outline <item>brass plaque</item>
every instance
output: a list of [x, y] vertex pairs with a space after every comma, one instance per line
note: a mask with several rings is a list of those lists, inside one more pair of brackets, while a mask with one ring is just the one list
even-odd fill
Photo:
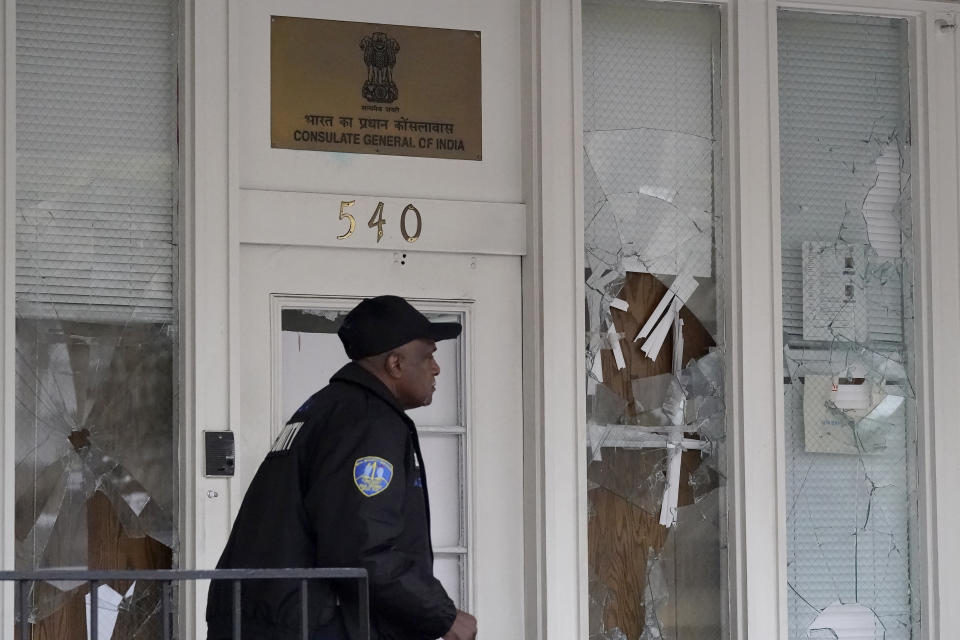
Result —
[[271, 17], [271, 145], [276, 148], [474, 160], [482, 160], [481, 97], [481, 32], [276, 16]]

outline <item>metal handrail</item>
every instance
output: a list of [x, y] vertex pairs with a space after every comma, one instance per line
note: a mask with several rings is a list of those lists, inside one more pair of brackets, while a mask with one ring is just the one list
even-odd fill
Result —
[[90, 583], [90, 637], [98, 638], [98, 588], [100, 583], [112, 580], [162, 581], [161, 610], [164, 640], [172, 639], [173, 626], [170, 619], [173, 582], [205, 580], [228, 580], [233, 582], [233, 637], [237, 640], [241, 639], [241, 585], [244, 580], [279, 579], [300, 580], [301, 608], [301, 640], [309, 639], [307, 584], [311, 580], [340, 580], [349, 579], [358, 581], [359, 622], [360, 640], [369, 640], [369, 592], [367, 570], [360, 568], [283, 569], [154, 570], [102, 570], [46, 569], [27, 571], [0, 571], [0, 582], [16, 582], [15, 607], [19, 614], [19, 640], [29, 640], [30, 634], [28, 592], [28, 584], [49, 581], [84, 581]]

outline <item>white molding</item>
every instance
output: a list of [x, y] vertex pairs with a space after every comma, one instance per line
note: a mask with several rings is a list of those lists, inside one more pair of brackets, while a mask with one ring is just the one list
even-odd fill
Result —
[[843, 2], [831, 2], [831, 0], [781, 0], [777, 2], [778, 8], [802, 10], [823, 13], [836, 13], [877, 16], [904, 17], [920, 16], [932, 11], [947, 10], [955, 10], [958, 5], [950, 3], [925, 0], [843, 0]]
[[[180, 534], [180, 546], [177, 561], [179, 568], [196, 568], [196, 516], [197, 512], [196, 481], [199, 467], [196, 455], [195, 427], [196, 379], [195, 373], [196, 361], [196, 253], [195, 234], [196, 222], [194, 170], [194, 148], [191, 143], [195, 134], [194, 74], [195, 58], [194, 39], [195, 13], [194, 0], [183, 0], [180, 6], [179, 88], [181, 97], [177, 106], [179, 114], [180, 163], [179, 278], [179, 361], [178, 372], [179, 404], [178, 463], [180, 472], [178, 527]], [[178, 602], [182, 613], [179, 617], [178, 626], [181, 635], [187, 636], [187, 630], [196, 630], [196, 583], [188, 583], [181, 588]]]
[[731, 269], [730, 288], [735, 308], [732, 313], [730, 353], [733, 378], [727, 394], [731, 404], [729, 450], [731, 499], [730, 503], [731, 585], [731, 635], [739, 639], [786, 638], [786, 603], [783, 466], [784, 448], [782, 440], [783, 415], [780, 293], [779, 176], [779, 149], [777, 114], [776, 4], [767, 0], [738, 0], [731, 17], [731, 79], [737, 86], [730, 108], [735, 122], [730, 129], [738, 134], [731, 141], [733, 163], [730, 168], [734, 200], [731, 207]]
[[475, 336], [473, 304], [466, 301], [456, 303], [442, 303], [422, 304], [421, 309], [442, 311], [455, 310], [463, 314], [463, 325], [466, 329], [461, 342], [461, 366], [460, 385], [465, 411], [463, 417], [466, 429], [462, 437], [461, 461], [464, 465], [463, 476], [465, 487], [462, 525], [465, 529], [466, 558], [460, 557], [465, 566], [461, 569], [466, 575], [461, 574], [464, 601], [468, 611], [477, 612], [478, 575], [477, 566], [477, 543], [478, 521], [476, 497], [482, 493], [478, 477], [477, 450], [475, 443], [475, 433], [479, 423], [473, 390], [477, 347]]
[[929, 12], [925, 20], [926, 39], [927, 85], [923, 94], [927, 97], [929, 108], [919, 114], [929, 118], [917, 127], [921, 143], [928, 147], [925, 187], [929, 190], [929, 202], [919, 223], [920, 275], [920, 299], [919, 303], [922, 368], [918, 410], [921, 415], [920, 447], [921, 455], [921, 550], [926, 570], [923, 596], [925, 638], [947, 640], [955, 636], [960, 624], [960, 589], [954, 576], [960, 569], [960, 554], [957, 547], [957, 532], [960, 528], [960, 510], [955, 489], [960, 483], [960, 443], [956, 436], [956, 416], [960, 415], [960, 370], [957, 366], [960, 338], [960, 242], [958, 178], [960, 174], [958, 106], [960, 94], [957, 30], [942, 30], [935, 22], [943, 16], [956, 23], [960, 7]]
[[[15, 179], [16, 159], [15, 126], [16, 87], [15, 76], [16, 17], [14, 0], [5, 0], [0, 17], [0, 31], [3, 35], [2, 138], [3, 147], [2, 168], [2, 191], [4, 210], [0, 235], [2, 242], [2, 262], [0, 266], [0, 286], [2, 290], [0, 301], [0, 329], [3, 341], [0, 386], [3, 427], [2, 459], [0, 465], [2, 472], [2, 515], [0, 519], [0, 548], [2, 552], [2, 569], [15, 569], [15, 445], [16, 441], [15, 404], [15, 264], [16, 183]], [[0, 638], [12, 638], [14, 625], [12, 584], [3, 584], [0, 608]]]
[[[414, 199], [242, 189], [239, 198], [239, 239], [240, 243], [408, 251], [426, 251], [510, 255], [522, 255], [526, 250], [526, 206], [521, 204], [421, 199]], [[422, 219], [421, 237], [412, 244], [401, 236], [400, 224], [402, 213], [408, 204], [414, 204]], [[384, 236], [378, 242], [376, 230], [368, 228], [368, 223], [379, 202], [383, 202]], [[341, 202], [355, 202], [343, 210], [355, 219], [355, 231], [350, 237], [340, 240], [338, 236], [347, 233], [349, 221], [339, 219]], [[407, 233], [415, 233], [415, 215], [410, 212], [407, 216]], [[490, 234], [489, 229], [496, 229], [498, 233]]]
[[576, 30], [580, 8], [579, 0], [548, 2], [542, 0], [534, 4], [534, 23], [539, 22], [539, 37], [535, 45], [533, 91], [535, 127], [531, 152], [535, 157], [530, 198], [533, 220], [529, 251], [537, 271], [526, 280], [525, 299], [540, 292], [539, 307], [525, 317], [540, 324], [530, 330], [536, 343], [525, 352], [536, 361], [527, 363], [526, 372], [539, 374], [528, 417], [537, 417], [536, 452], [529, 452], [542, 459], [542, 511], [535, 535], [540, 537], [542, 569], [538, 617], [542, 637], [552, 640], [586, 636], [588, 599], [586, 567], [585, 437], [583, 349], [584, 343], [582, 308], [583, 287], [582, 256], [582, 203], [577, 202], [580, 155], [577, 143], [576, 54], [579, 36]]
[[573, 146], [572, 150], [574, 174], [573, 187], [573, 247], [572, 256], [575, 294], [574, 321], [575, 350], [573, 356], [576, 410], [574, 414], [577, 420], [575, 454], [576, 465], [578, 530], [578, 564], [580, 568], [577, 584], [580, 595], [579, 621], [580, 637], [586, 637], [589, 631], [588, 518], [587, 475], [586, 376], [584, 355], [586, 351], [586, 320], [584, 309], [586, 296], [585, 269], [585, 243], [583, 141], [582, 5], [581, 0], [572, 0], [573, 9], [571, 33], [573, 56]]
[[528, 203], [526, 255], [521, 259], [523, 383], [524, 463], [524, 587], [525, 639], [530, 640], [543, 640], [546, 629], [546, 567], [548, 559], [545, 547], [544, 464], [544, 364], [542, 283], [543, 279], [541, 228], [543, 218], [540, 193], [540, 143], [542, 136], [539, 111], [541, 102], [539, 93], [540, 75], [540, 0], [529, 0], [525, 17], [528, 36], [523, 79], [522, 101], [524, 164], [524, 200]]
[[908, 549], [911, 554], [919, 553], [910, 564], [911, 587], [918, 596], [911, 603], [911, 616], [921, 615], [920, 640], [932, 640], [940, 635], [935, 632], [937, 604], [933, 597], [937, 572], [935, 543], [931, 537], [933, 530], [930, 519], [935, 489], [930, 473], [933, 466], [932, 431], [933, 423], [929, 408], [931, 399], [929, 369], [932, 364], [931, 333], [925, 325], [932, 319], [928, 302], [931, 282], [929, 265], [931, 258], [927, 233], [931, 225], [930, 198], [930, 144], [928, 132], [929, 122], [929, 81], [932, 74], [929, 67], [927, 18], [923, 15], [910, 20], [910, 100], [912, 140], [910, 161], [913, 175], [913, 199], [915, 268], [914, 279], [915, 338], [914, 357], [919, 364], [914, 371], [917, 392], [916, 451], [908, 451], [908, 465], [911, 460], [917, 465], [917, 478], [908, 478], [910, 491], [918, 492], [916, 509], [917, 525], [909, 531], [920, 539]]
[[[227, 158], [227, 289], [228, 311], [227, 321], [228, 355], [227, 381], [228, 413], [227, 429], [231, 429], [238, 418], [236, 386], [237, 378], [242, 373], [237, 366], [240, 335], [239, 326], [240, 303], [239, 298], [240, 274], [240, 156], [240, 79], [241, 75], [240, 46], [240, 17], [241, 9], [239, 3], [228, 1], [226, 6], [227, 14], [227, 98], [226, 106], [227, 134], [226, 146]], [[236, 495], [230, 482], [230, 519], [227, 530], [239, 511], [242, 495]]]
[[[721, 114], [724, 132], [719, 144], [727, 150], [723, 177], [727, 192], [725, 205], [726, 223], [723, 227], [723, 269], [721, 277], [727, 297], [723, 306], [723, 342], [726, 346], [724, 370], [727, 404], [726, 421], [728, 432], [737, 433], [733, 426], [741, 423], [742, 407], [741, 398], [732, 392], [742, 384], [742, 368], [740, 359], [736, 356], [743, 348], [740, 333], [736, 330], [742, 318], [739, 279], [742, 268], [736, 239], [739, 232], [739, 216], [735, 212], [735, 203], [739, 202], [739, 160], [738, 88], [735, 80], [738, 56], [736, 36], [737, 20], [737, 6], [721, 6], [721, 53], [723, 60], [721, 71]], [[742, 493], [736, 481], [735, 467], [742, 454], [737, 451], [738, 443], [736, 437], [728, 439], [727, 449], [724, 453], [724, 465], [728, 476], [726, 490], [721, 495], [721, 522], [726, 523], [726, 528], [721, 533], [721, 540], [726, 539], [726, 553], [722, 561], [726, 576], [726, 594], [723, 629], [727, 638], [745, 638], [742, 622], [745, 609], [743, 583], [741, 572], [742, 538], [737, 536], [738, 529], [734, 513], [734, 506]]]
[[[228, 165], [229, 139], [227, 120], [224, 116], [228, 109], [228, 0], [203, 0], [194, 4], [189, 46], [193, 49], [192, 82], [188, 110], [192, 111], [193, 138], [185, 138], [192, 154], [192, 199], [186, 204], [194, 213], [185, 243], [194, 250], [190, 259], [192, 272], [183, 275], [191, 280], [185, 291], [185, 307], [190, 310], [184, 321], [193, 324], [193, 384], [181, 392], [191, 396], [191, 410], [183, 430], [193, 442], [193, 457], [186, 462], [193, 468], [192, 527], [193, 560], [196, 568], [214, 568], [225, 542], [230, 520], [228, 479], [201, 477], [203, 451], [202, 430], [225, 430], [229, 425], [229, 347], [227, 330], [230, 320], [228, 247], [229, 189]], [[207, 590], [200, 588], [194, 595], [195, 615], [191, 614], [197, 637], [205, 635], [204, 615]]]
[[[920, 363], [913, 372], [917, 391], [915, 431], [916, 449], [907, 451], [907, 462], [916, 464], [916, 476], [909, 479], [908, 490], [918, 496], [915, 508], [908, 511], [916, 520], [909, 552], [916, 561], [910, 563], [911, 591], [917, 595], [911, 599], [911, 616], [921, 615], [920, 640], [932, 640], [930, 625], [923, 621], [930, 611], [930, 622], [935, 622], [936, 603], [931, 600], [933, 580], [936, 573], [934, 546], [930, 544], [932, 528], [927, 516], [931, 513], [932, 482], [928, 483], [930, 465], [929, 452], [925, 450], [930, 440], [926, 431], [931, 424], [927, 409], [928, 391], [926, 366], [930, 361], [930, 333], [924, 328], [924, 319], [929, 316], [925, 304], [929, 282], [929, 271], [927, 267], [928, 243], [923, 230], [929, 227], [929, 142], [927, 132], [928, 87], [930, 74], [927, 65], [927, 35], [926, 16], [910, 20], [910, 104], [912, 140], [910, 161], [912, 170], [919, 179], [913, 180], [913, 213], [917, 215], [914, 236], [915, 263], [913, 295], [915, 312], [914, 331], [914, 353], [916, 361]], [[928, 602], [934, 606], [928, 610]]]

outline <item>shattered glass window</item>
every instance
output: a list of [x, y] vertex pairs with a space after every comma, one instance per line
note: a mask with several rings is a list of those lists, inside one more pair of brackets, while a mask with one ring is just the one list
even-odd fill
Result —
[[896, 640], [912, 638], [920, 631], [914, 556], [917, 501], [912, 283], [914, 258], [910, 194], [910, 111], [908, 26], [906, 20], [782, 11], [778, 19], [783, 300], [784, 396], [786, 459], [788, 620], [791, 639], [818, 638]]
[[[16, 1], [16, 410], [15, 530], [16, 568], [156, 569], [173, 567], [177, 551], [177, 285], [177, 3], [166, 0], [127, 3], [103, 0]], [[100, 637], [159, 638], [159, 586], [118, 580], [99, 586]], [[29, 598], [33, 638], [84, 638], [91, 598], [86, 583], [59, 582], [36, 584]]]
[[724, 210], [721, 141], [721, 13], [718, 7], [609, 0], [583, 2], [583, 142], [585, 242], [588, 499], [589, 623], [591, 640], [715, 640], [725, 633], [725, 434], [722, 253]]

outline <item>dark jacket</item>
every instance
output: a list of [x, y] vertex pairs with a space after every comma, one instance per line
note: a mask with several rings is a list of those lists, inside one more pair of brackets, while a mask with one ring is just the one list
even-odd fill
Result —
[[[456, 608], [433, 573], [427, 484], [415, 425], [385, 386], [360, 366], [351, 362], [334, 375], [329, 384], [309, 398], [284, 427], [249, 486], [218, 568], [295, 567], [366, 567], [370, 577], [371, 629], [374, 640], [436, 640], [450, 629], [456, 615]], [[299, 638], [300, 600], [298, 583], [266, 581], [243, 583], [243, 638]], [[312, 629], [341, 614], [352, 638], [356, 638], [357, 600], [355, 583], [340, 585], [312, 585], [309, 596]], [[209, 638], [230, 638], [231, 583], [212, 582], [207, 611]]]

